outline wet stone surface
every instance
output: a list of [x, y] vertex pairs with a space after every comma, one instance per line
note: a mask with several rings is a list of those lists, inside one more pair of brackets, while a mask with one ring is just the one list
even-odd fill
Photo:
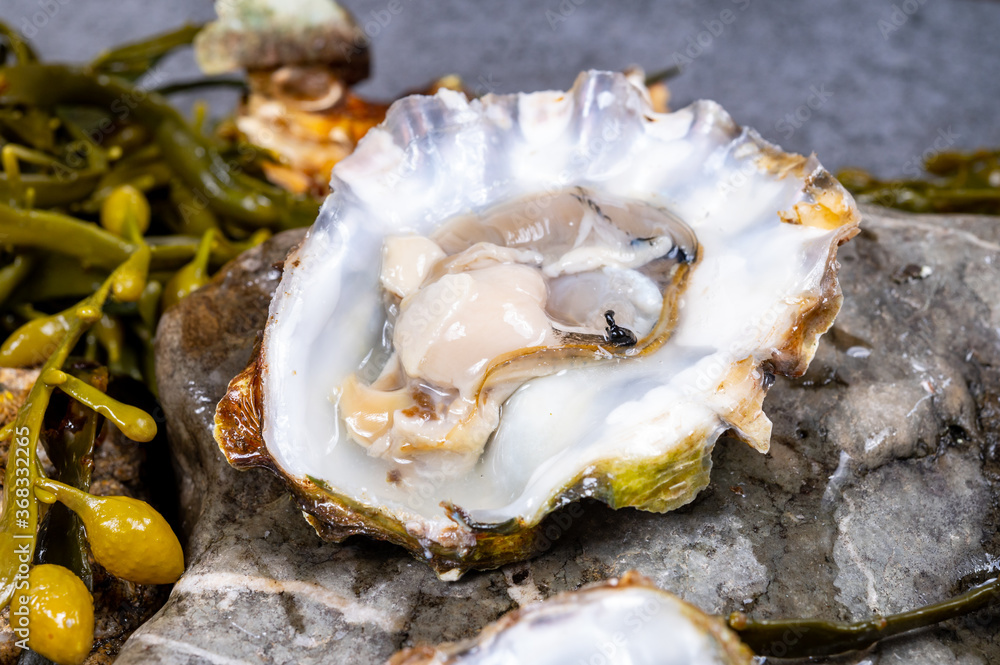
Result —
[[[666, 515], [610, 510], [596, 502], [571, 506], [554, 517], [546, 531], [553, 539], [547, 552], [531, 561], [445, 583], [399, 548], [356, 537], [340, 545], [320, 541], [277, 481], [264, 471], [238, 472], [228, 467], [210, 435], [214, 406], [229, 381], [246, 363], [279, 273], [272, 266], [301, 235], [290, 231], [240, 259], [212, 284], [164, 316], [157, 339], [160, 389], [180, 478], [188, 568], [163, 610], [130, 639], [119, 663], [381, 663], [400, 647], [467, 637], [511, 608], [633, 568], [710, 613], [744, 610], [757, 617], [800, 616], [858, 619], [943, 599], [988, 576], [1000, 553], [997, 535], [1000, 431], [1000, 223], [986, 218], [909, 217], [867, 209], [863, 234], [841, 249], [844, 309], [803, 379], [779, 379], [764, 403], [775, 429], [767, 456], [726, 438], [715, 447], [712, 483], [690, 506]], [[1000, 612], [995, 608], [857, 653], [820, 663], [988, 663], [1000, 661]]]

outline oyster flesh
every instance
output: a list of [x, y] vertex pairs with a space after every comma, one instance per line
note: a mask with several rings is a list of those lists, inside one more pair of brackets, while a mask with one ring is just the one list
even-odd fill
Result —
[[622, 577], [561, 594], [547, 600], [513, 611], [487, 627], [475, 638], [464, 642], [433, 647], [420, 646], [399, 652], [386, 665], [498, 665], [504, 663], [533, 663], [539, 665], [591, 663], [641, 665], [750, 665], [753, 654], [722, 621], [657, 588], [647, 579], [631, 570]]
[[333, 540], [361, 533], [403, 545], [447, 579], [531, 556], [548, 542], [538, 534], [546, 514], [582, 496], [661, 513], [687, 503], [708, 483], [712, 445], [725, 430], [766, 452], [771, 426], [760, 405], [776, 374], [801, 375], [841, 305], [835, 249], [857, 233], [859, 216], [850, 195], [811, 157], [786, 154], [735, 123], [715, 102], [702, 101], [672, 113], [655, 113], [640, 80], [619, 73], [581, 73], [572, 90], [468, 99], [453, 91], [401, 99], [333, 172], [332, 191], [304, 242], [288, 255], [259, 348], [217, 408], [215, 437], [233, 467], [268, 467], [285, 480], [319, 534]]

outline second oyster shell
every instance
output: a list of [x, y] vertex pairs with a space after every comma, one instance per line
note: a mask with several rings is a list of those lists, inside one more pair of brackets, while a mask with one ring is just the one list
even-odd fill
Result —
[[723, 622], [653, 585], [651, 581], [631, 570], [621, 577], [568, 592], [512, 612], [485, 628], [476, 638], [460, 643], [410, 648], [395, 654], [386, 665], [499, 665], [505, 663], [531, 663], [535, 665], [577, 665], [581, 663], [644, 665], [751, 665], [753, 654]]

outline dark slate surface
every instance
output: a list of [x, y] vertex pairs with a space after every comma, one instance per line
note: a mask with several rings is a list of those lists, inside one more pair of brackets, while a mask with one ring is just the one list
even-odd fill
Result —
[[[829, 169], [856, 164], [889, 176], [913, 172], [926, 150], [1000, 144], [1000, 123], [994, 122], [1000, 93], [1000, 3], [983, 0], [867, 0], [780, 2], [757, 0], [656, 1], [542, 0], [467, 1], [345, 0], [372, 38], [375, 76], [362, 90], [375, 97], [389, 98], [448, 72], [459, 72], [474, 90], [503, 92], [568, 87], [582, 68], [616, 69], [635, 63], [652, 72], [681, 60], [687, 70], [673, 85], [676, 108], [698, 98], [716, 99], [742, 124], [750, 125], [788, 150], [817, 153]], [[0, 17], [27, 33], [47, 58], [86, 60], [103, 47], [181, 24], [184, 20], [203, 21], [214, 16], [209, 0], [122, 2], [114, 0], [2, 0]], [[195, 72], [191, 57], [176, 58], [156, 74], [165, 79]]]
[[[633, 568], [711, 613], [745, 610], [758, 617], [817, 616], [846, 619], [899, 611], [948, 597], [996, 566], [1000, 428], [1000, 226], [991, 218], [907, 217], [866, 209], [863, 233], [840, 250], [846, 302], [834, 329], [824, 337], [809, 373], [799, 380], [779, 380], [764, 402], [775, 427], [770, 454], [764, 455], [726, 438], [716, 446], [711, 484], [691, 505], [665, 516], [587, 503], [565, 509], [551, 525], [554, 542], [548, 551], [531, 561], [445, 583], [399, 548], [356, 537], [341, 545], [320, 542], [274, 477], [263, 471], [237, 472], [226, 465], [210, 433], [213, 408], [229, 380], [246, 362], [278, 274], [272, 266], [300, 236], [292, 231], [245, 255], [212, 283], [166, 314], [157, 336], [160, 391], [181, 473], [189, 568], [160, 613], [135, 634], [120, 656], [120, 663], [380, 663], [399, 647], [467, 637], [511, 608]], [[994, 609], [826, 663], [869, 665], [958, 663], [982, 665], [1000, 661], [1000, 612]]]

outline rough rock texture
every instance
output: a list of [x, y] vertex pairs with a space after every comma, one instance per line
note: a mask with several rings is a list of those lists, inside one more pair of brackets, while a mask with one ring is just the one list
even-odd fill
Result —
[[[551, 548], [532, 561], [446, 583], [398, 548], [356, 537], [340, 545], [321, 542], [274, 478], [263, 472], [237, 473], [224, 462], [210, 432], [215, 402], [248, 358], [278, 274], [273, 265], [300, 236], [286, 233], [238, 260], [224, 274], [164, 317], [157, 337], [160, 391], [180, 474], [189, 568], [160, 613], [133, 636], [120, 655], [119, 663], [380, 663], [402, 646], [464, 638], [516, 606], [633, 568], [709, 612], [742, 610], [759, 617], [814, 615], [844, 619], [896, 611], [948, 597], [996, 568], [1000, 432], [1000, 223], [988, 218], [907, 217], [867, 209], [863, 234], [841, 249], [846, 305], [805, 378], [779, 381], [764, 403], [775, 427], [769, 455], [724, 438], [715, 449], [712, 483], [693, 504], [664, 516], [588, 503], [569, 507], [550, 521]], [[987, 663], [1000, 661], [1000, 613], [993, 609], [827, 663]]]

